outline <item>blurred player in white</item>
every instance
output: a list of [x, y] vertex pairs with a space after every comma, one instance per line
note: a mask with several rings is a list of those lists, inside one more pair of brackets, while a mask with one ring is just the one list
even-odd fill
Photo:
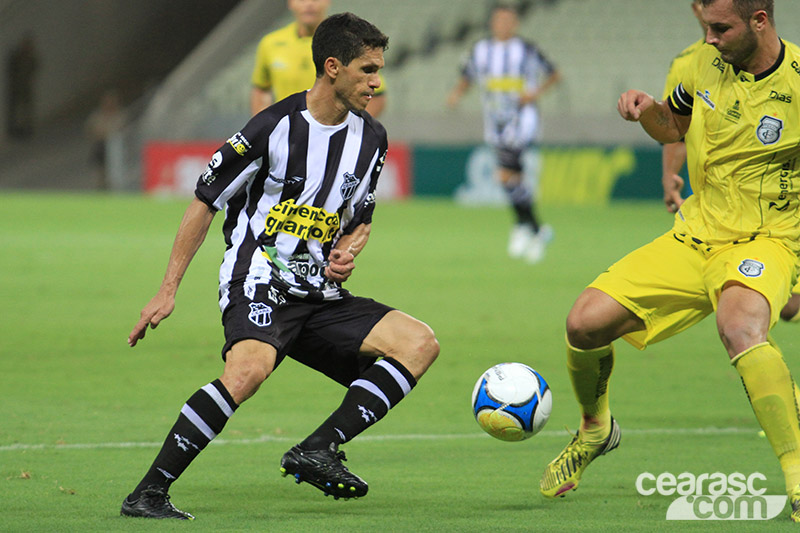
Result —
[[480, 40], [473, 46], [462, 69], [461, 78], [448, 96], [447, 104], [450, 108], [457, 106], [465, 93], [474, 84], [479, 84], [482, 94], [484, 121], [484, 136], [487, 143], [494, 148], [498, 162], [497, 175], [507, 194], [517, 220], [509, 238], [508, 252], [511, 257], [522, 258], [534, 264], [543, 258], [545, 247], [553, 233], [549, 226], [540, 224], [535, 211], [532, 192], [523, 181], [522, 153], [535, 142], [538, 133], [539, 117], [536, 105], [540, 97], [560, 80], [561, 74], [542, 54], [536, 46], [517, 35], [519, 23], [518, 14], [513, 6], [500, 4], [493, 9], [490, 21], [491, 37]]

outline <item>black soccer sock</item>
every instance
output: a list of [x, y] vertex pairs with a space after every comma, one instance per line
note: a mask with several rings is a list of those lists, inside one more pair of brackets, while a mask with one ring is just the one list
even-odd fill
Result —
[[171, 483], [180, 476], [189, 465], [216, 435], [220, 433], [228, 420], [238, 406], [220, 380], [215, 380], [194, 393], [182, 408], [178, 419], [169, 433], [160, 451], [152, 465], [132, 494], [133, 498], [138, 498], [139, 493], [149, 486], [157, 486], [168, 489]]
[[360, 377], [352, 383], [341, 404], [322, 425], [300, 444], [301, 448], [308, 450], [327, 449], [331, 443], [338, 445], [350, 440], [362, 432], [368, 427], [382, 418], [409, 393], [416, 384], [416, 380], [404, 366], [392, 358], [384, 358], [371, 366]]
[[504, 187], [513, 211], [514, 211], [517, 221], [516, 223], [522, 225], [530, 225], [536, 233], [539, 231], [539, 224], [534, 211], [531, 192], [523, 181], [518, 183], [505, 184]]

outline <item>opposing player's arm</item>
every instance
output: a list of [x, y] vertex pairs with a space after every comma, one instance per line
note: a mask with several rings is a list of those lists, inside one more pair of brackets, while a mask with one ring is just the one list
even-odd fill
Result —
[[665, 144], [662, 149], [662, 175], [663, 197], [667, 210], [671, 213], [675, 213], [680, 207], [684, 200], [681, 195], [684, 184], [684, 180], [679, 174], [686, 160], [686, 145], [683, 141], [675, 143]]
[[204, 241], [216, 211], [195, 197], [185, 212], [174, 241], [167, 268], [158, 292], [144, 308], [141, 312], [139, 320], [128, 337], [128, 343], [131, 347], [135, 346], [140, 339], [144, 338], [148, 325], [154, 330], [162, 320], [169, 316], [174, 309], [176, 293], [184, 275], [192, 259]]
[[354, 259], [364, 248], [369, 238], [371, 228], [371, 224], [363, 223], [356, 227], [352, 233], [342, 236], [331, 251], [328, 258], [329, 263], [325, 270], [325, 276], [329, 279], [336, 282], [341, 283], [347, 280], [355, 267]]
[[689, 127], [691, 115], [679, 115], [672, 110], [667, 101], [658, 102], [650, 95], [642, 91], [630, 90], [622, 94], [618, 102], [618, 111], [624, 120], [639, 122], [647, 133], [654, 139], [665, 144], [677, 142], [683, 138]]
[[272, 104], [274, 99], [272, 93], [269, 89], [263, 89], [259, 87], [253, 86], [251, 90], [250, 101], [251, 115], [255, 115]]

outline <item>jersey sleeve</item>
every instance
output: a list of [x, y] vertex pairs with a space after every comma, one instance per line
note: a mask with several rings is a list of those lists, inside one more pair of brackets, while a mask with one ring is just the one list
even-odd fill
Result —
[[258, 44], [251, 80], [253, 86], [266, 91], [270, 89], [272, 85], [269, 66], [270, 62], [269, 57], [269, 36], [264, 36]]
[[684, 87], [683, 83], [680, 83], [672, 92], [669, 97], [668, 104], [672, 111], [679, 115], [688, 116], [692, 114], [693, 104], [693, 98], [689, 92]]
[[261, 167], [261, 163], [267, 154], [269, 134], [275, 126], [272, 112], [268, 109], [256, 115], [239, 131], [233, 135], [214, 153], [205, 171], [198, 180], [194, 195], [214, 210], [222, 210], [226, 203], [240, 188], [251, 180]]

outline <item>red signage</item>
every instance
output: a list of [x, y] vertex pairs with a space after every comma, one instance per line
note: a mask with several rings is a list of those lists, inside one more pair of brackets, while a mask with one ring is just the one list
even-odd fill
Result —
[[[147, 144], [144, 149], [144, 167], [143, 190], [149, 193], [192, 196], [198, 179], [205, 170], [213, 154], [218, 150], [222, 143], [218, 142], [187, 142], [155, 141]], [[407, 145], [399, 143], [391, 143], [377, 189], [377, 198], [390, 199], [403, 198], [412, 194], [411, 165], [411, 150]]]

